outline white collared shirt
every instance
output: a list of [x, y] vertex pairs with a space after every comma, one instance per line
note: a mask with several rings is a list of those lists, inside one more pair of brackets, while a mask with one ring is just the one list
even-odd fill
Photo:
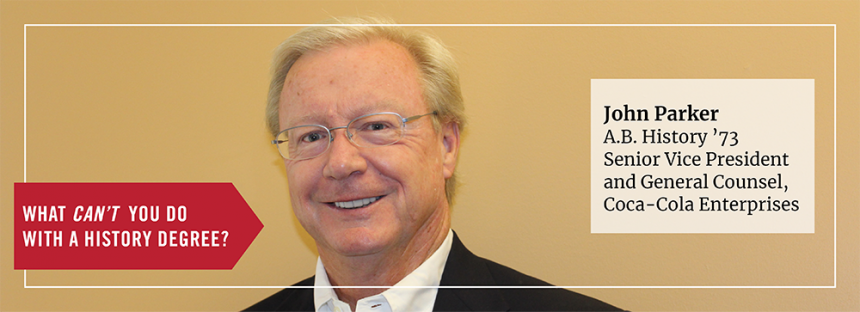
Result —
[[[380, 294], [360, 299], [356, 305], [356, 312], [396, 312], [413, 311], [420, 312], [424, 311], [428, 312], [432, 311], [438, 288], [398, 288], [394, 287], [386, 290]], [[439, 286], [441, 278], [453, 242], [453, 231], [449, 229], [447, 236], [438, 249], [416, 269], [401, 280], [394, 286]], [[318, 258], [314, 289], [314, 302], [317, 312], [352, 312], [348, 304], [338, 299], [336, 292], [332, 288], [321, 259]]]

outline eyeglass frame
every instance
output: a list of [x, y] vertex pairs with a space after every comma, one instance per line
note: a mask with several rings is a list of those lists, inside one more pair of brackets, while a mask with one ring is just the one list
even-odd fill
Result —
[[[311, 159], [319, 156], [325, 153], [330, 148], [334, 138], [332, 131], [339, 129], [345, 129], [345, 133], [348, 141], [358, 147], [373, 148], [387, 146], [394, 144], [400, 141], [406, 132], [406, 125], [407, 123], [421, 118], [422, 117], [430, 115], [438, 116], [438, 111], [434, 111], [424, 114], [416, 115], [409, 117], [404, 117], [398, 113], [394, 112], [385, 112], [373, 113], [359, 116], [351, 120], [344, 126], [333, 127], [331, 128], [318, 124], [308, 124], [291, 127], [283, 130], [277, 133], [271, 143], [275, 145], [282, 158], [293, 161]], [[390, 143], [384, 145], [366, 146], [359, 145], [358, 143], [353, 140], [354, 134], [349, 132], [349, 126], [355, 121], [366, 117], [383, 114], [394, 115], [398, 117], [401, 122], [401, 132], [399, 137]], [[277, 138], [280, 134], [290, 130], [302, 127], [307, 127], [309, 126], [316, 126], [325, 129], [329, 139], [328, 140], [326, 148], [318, 154], [310, 157], [293, 159], [285, 157], [279, 146], [280, 143], [286, 143], [290, 140], [278, 140]]]

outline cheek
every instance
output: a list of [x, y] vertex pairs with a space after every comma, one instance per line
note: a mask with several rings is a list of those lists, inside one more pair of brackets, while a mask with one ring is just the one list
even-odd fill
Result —
[[299, 210], [296, 205], [306, 206], [305, 202], [309, 200], [309, 196], [314, 188], [320, 174], [321, 170], [313, 170], [311, 164], [303, 163], [307, 161], [295, 163], [286, 163], [286, 170], [289, 192], [291, 196], [291, 200], [294, 205], [294, 210]]
[[437, 184], [444, 185], [444, 178], [440, 152], [432, 148], [426, 149], [415, 149], [408, 146], [397, 146], [402, 148], [381, 154], [372, 161], [382, 176], [395, 180], [399, 184], [406, 190], [411, 192], [410, 196], [414, 196], [418, 195], [425, 196], [431, 193], [430, 191], [439, 187]]
[[314, 173], [304, 164], [300, 162], [296, 164], [286, 164], [286, 170], [288, 181], [288, 188], [290, 196], [290, 202], [293, 213], [301, 225], [305, 229], [314, 237], [318, 237], [318, 217], [311, 204], [310, 195], [315, 187], [315, 183], [319, 180], [314, 179]]

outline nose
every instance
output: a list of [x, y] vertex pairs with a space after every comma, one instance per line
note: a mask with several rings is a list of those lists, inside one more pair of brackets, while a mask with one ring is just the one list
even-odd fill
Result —
[[332, 133], [332, 140], [329, 147], [328, 158], [323, 173], [325, 177], [340, 180], [348, 178], [352, 174], [365, 172], [367, 168], [367, 162], [361, 154], [358, 147], [348, 140], [345, 130], [343, 135], [339, 135]]

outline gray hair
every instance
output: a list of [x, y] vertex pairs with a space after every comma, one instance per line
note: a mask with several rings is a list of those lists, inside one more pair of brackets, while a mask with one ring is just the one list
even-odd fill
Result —
[[[425, 33], [414, 31], [407, 31], [404, 27], [398, 26], [391, 21], [375, 18], [350, 17], [324, 21], [321, 25], [304, 28], [281, 43], [275, 52], [272, 64], [272, 76], [270, 84], [266, 114], [268, 128], [274, 137], [280, 131], [279, 118], [279, 101], [286, 77], [292, 65], [305, 53], [323, 50], [334, 45], [364, 43], [377, 39], [384, 39], [400, 45], [407, 49], [419, 67], [424, 98], [429, 110], [438, 112], [437, 118], [432, 119], [435, 130], [440, 132], [441, 124], [456, 123], [462, 133], [466, 122], [463, 103], [456, 64], [452, 55], [439, 40]], [[456, 174], [446, 180], [446, 195], [448, 202], [452, 204], [456, 183]]]

